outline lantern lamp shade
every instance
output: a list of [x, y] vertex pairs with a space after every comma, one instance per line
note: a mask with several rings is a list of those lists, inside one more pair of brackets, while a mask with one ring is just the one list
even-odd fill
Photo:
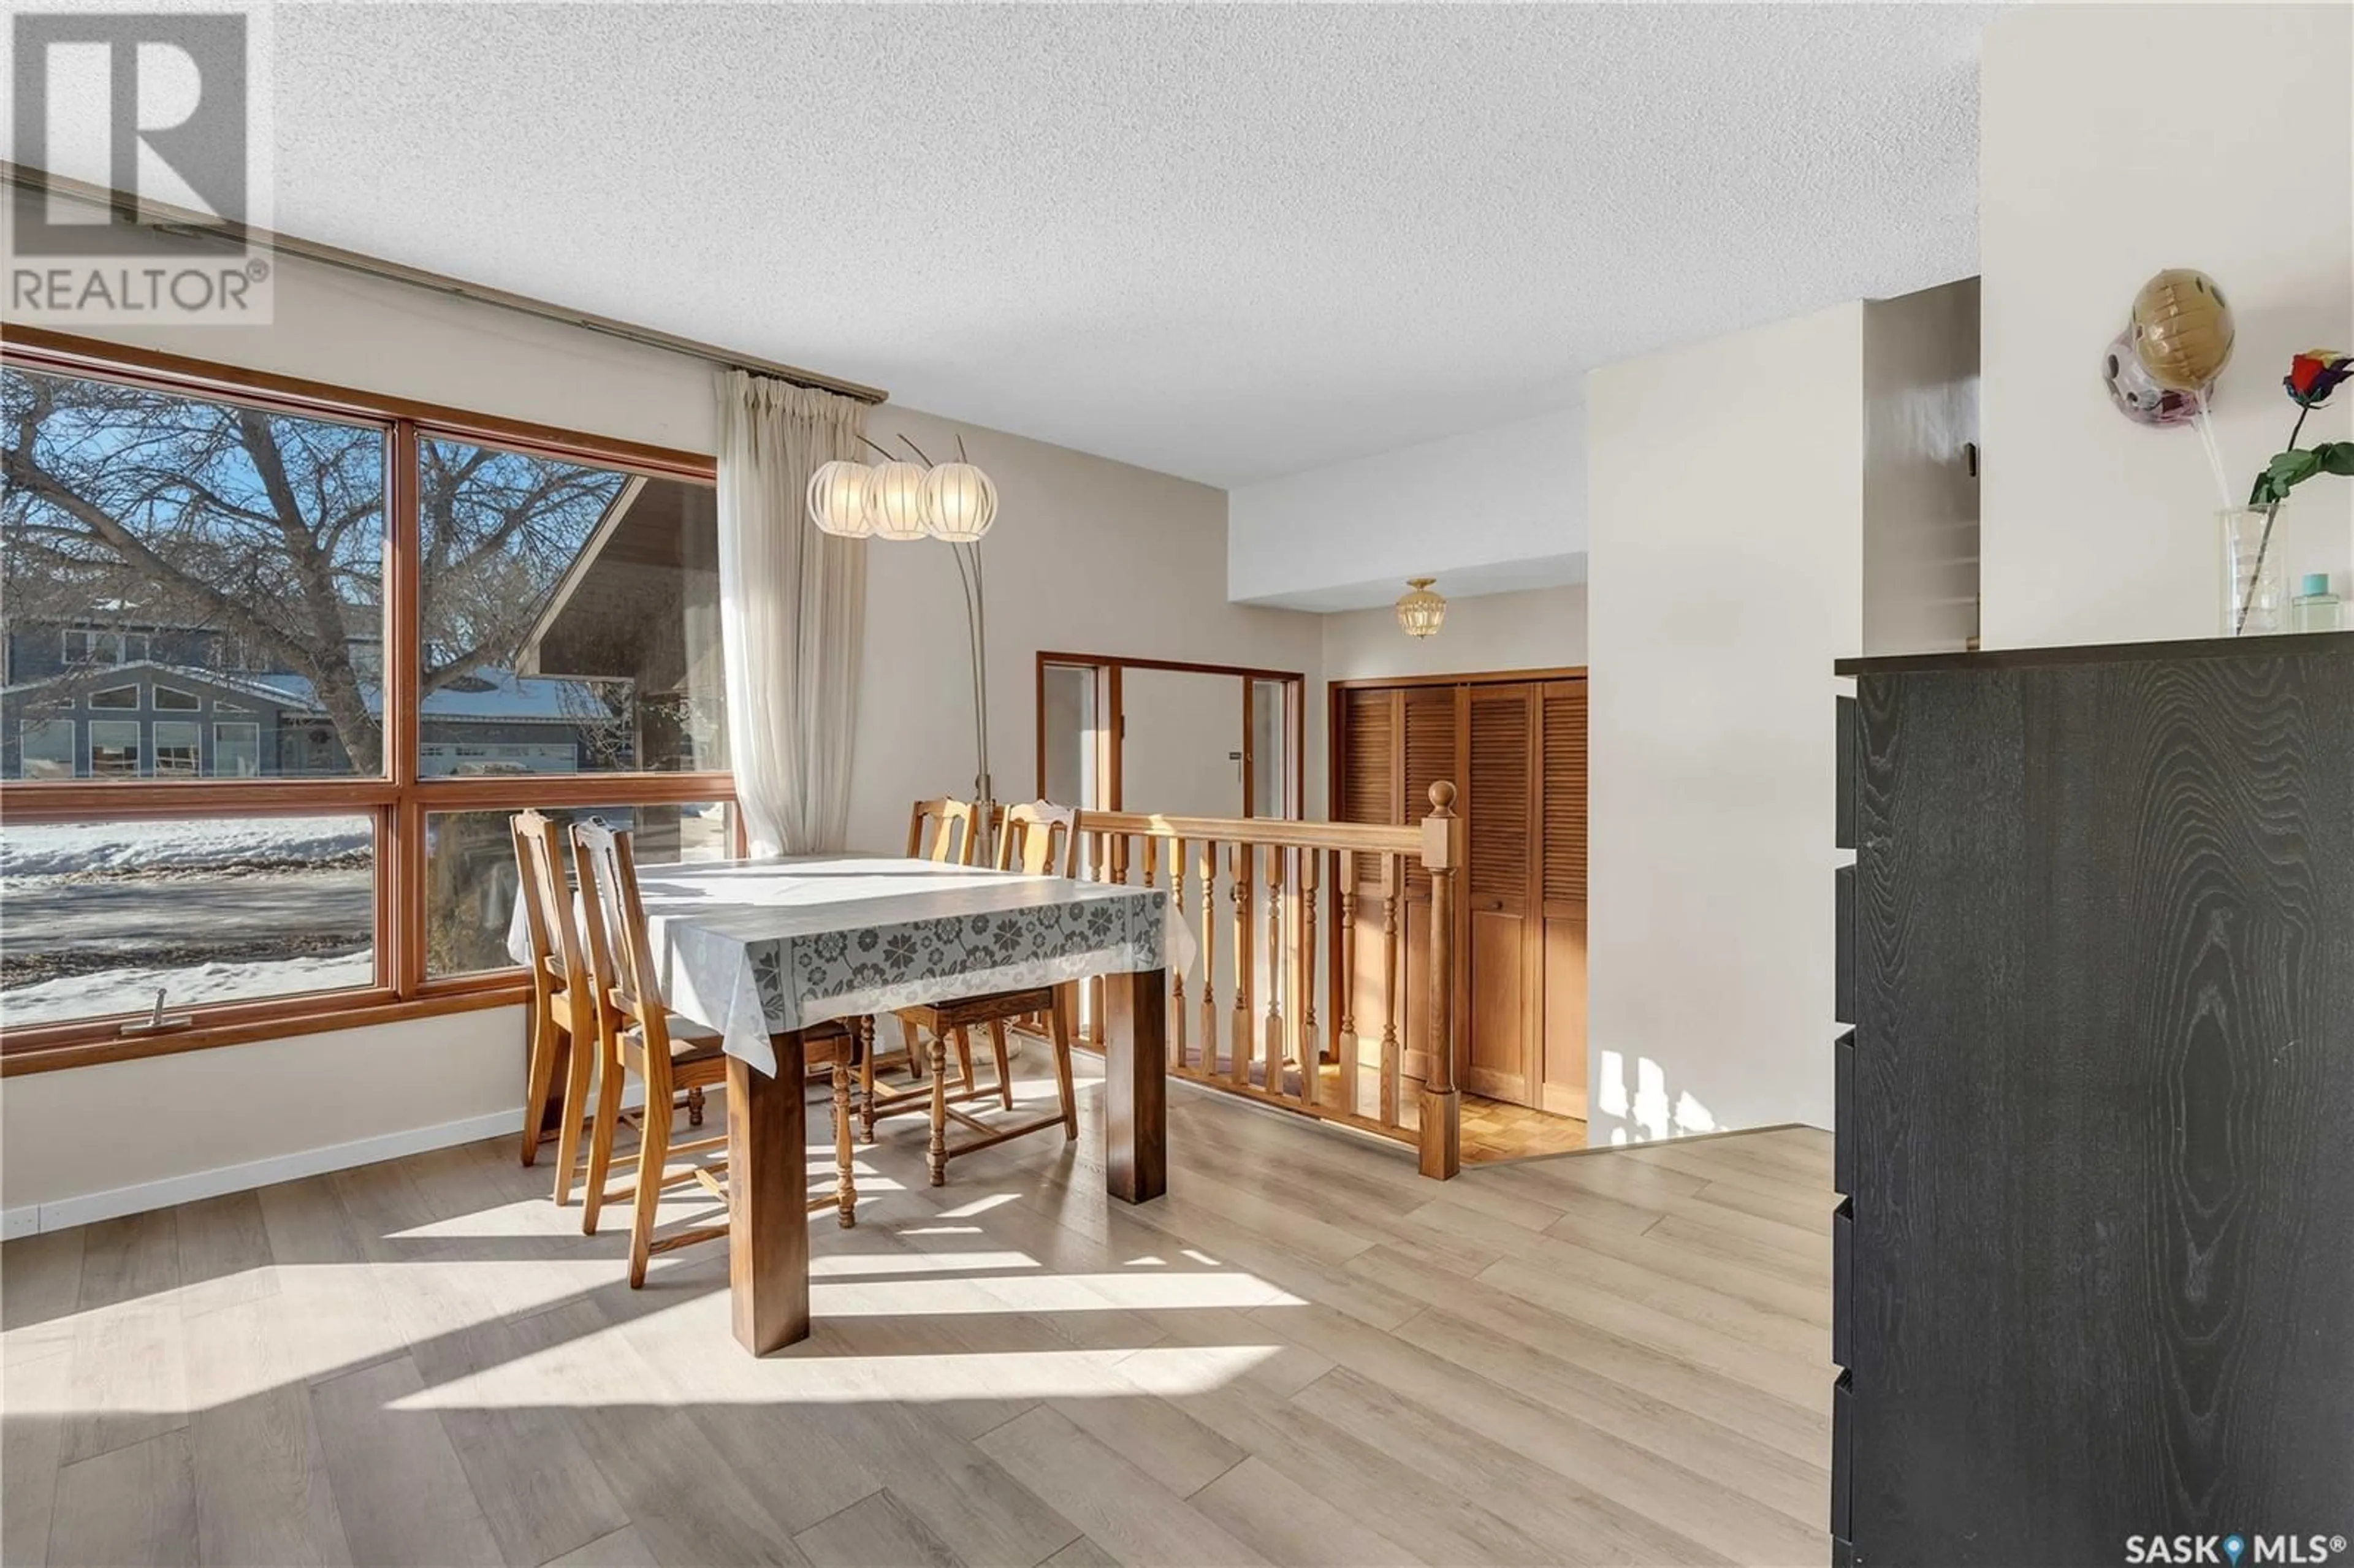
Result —
[[1395, 600], [1395, 610], [1400, 626], [1409, 636], [1426, 639], [1439, 631], [1447, 604], [1442, 596], [1431, 590], [1432, 578], [1409, 579], [1409, 591]]
[[927, 468], [915, 462], [894, 461], [868, 468], [864, 505], [875, 537], [899, 541], [922, 539], [929, 533], [925, 501]]
[[812, 476], [808, 493], [808, 507], [811, 522], [822, 533], [845, 537], [864, 537], [874, 532], [866, 512], [867, 466], [854, 461], [836, 460], [820, 465]]
[[998, 500], [994, 483], [980, 467], [965, 462], [948, 462], [931, 468], [925, 483], [925, 512], [929, 533], [935, 537], [953, 543], [974, 543], [986, 535], [995, 520]]

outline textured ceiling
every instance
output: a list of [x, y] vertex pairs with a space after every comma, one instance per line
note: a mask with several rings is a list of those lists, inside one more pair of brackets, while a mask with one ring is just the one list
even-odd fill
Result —
[[1922, 5], [1271, 6], [466, 5], [281, 5], [276, 12], [276, 224], [289, 231], [882, 386], [911, 406], [1229, 486], [1504, 419], [1564, 398], [1584, 369], [1651, 348], [1853, 298], [1908, 291], [1975, 270], [1976, 58], [1985, 8]]

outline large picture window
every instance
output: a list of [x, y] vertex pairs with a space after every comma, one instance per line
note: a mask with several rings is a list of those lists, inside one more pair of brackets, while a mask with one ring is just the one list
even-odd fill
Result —
[[0, 942], [0, 1006], [11, 1029], [132, 1012], [150, 1012], [160, 991], [168, 1013], [333, 989], [365, 988], [375, 981], [375, 824], [366, 814], [327, 817], [217, 818], [11, 824], [0, 863], [0, 897], [8, 910], [7, 931]]
[[[49, 1066], [507, 1001], [521, 991], [503, 941], [514, 886], [504, 821], [525, 805], [635, 822], [657, 858], [707, 858], [735, 852], [717, 608], [716, 511], [707, 459], [28, 333], [12, 335], [0, 373], [0, 587], [8, 684], [0, 696], [0, 802], [10, 826], [0, 857], [0, 1056]], [[143, 1024], [162, 992], [164, 1027]]]
[[450, 775], [708, 770], [723, 768], [724, 691], [720, 676], [716, 509], [712, 487], [456, 440], [419, 441], [420, 771]]

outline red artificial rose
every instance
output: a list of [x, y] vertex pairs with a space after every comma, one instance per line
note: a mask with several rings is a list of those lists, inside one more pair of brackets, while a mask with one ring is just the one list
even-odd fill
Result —
[[2307, 409], [2318, 405], [2354, 373], [2354, 358], [2334, 350], [2312, 349], [2293, 356], [2291, 372], [2283, 381], [2291, 398]]

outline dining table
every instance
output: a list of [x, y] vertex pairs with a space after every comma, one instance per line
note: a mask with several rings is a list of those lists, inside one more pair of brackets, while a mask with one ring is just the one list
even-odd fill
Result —
[[1108, 1195], [1130, 1204], [1152, 1201], [1166, 1191], [1166, 1001], [1168, 968], [1188, 968], [1186, 927], [1172, 917], [1166, 890], [894, 858], [823, 855], [638, 866], [648, 935], [669, 1011], [716, 1033], [728, 1059], [726, 1097], [729, 1266], [734, 1337], [757, 1356], [805, 1339], [811, 1330], [804, 1030], [824, 1022], [995, 992], [1099, 978], [1104, 981], [1104, 1161]]

